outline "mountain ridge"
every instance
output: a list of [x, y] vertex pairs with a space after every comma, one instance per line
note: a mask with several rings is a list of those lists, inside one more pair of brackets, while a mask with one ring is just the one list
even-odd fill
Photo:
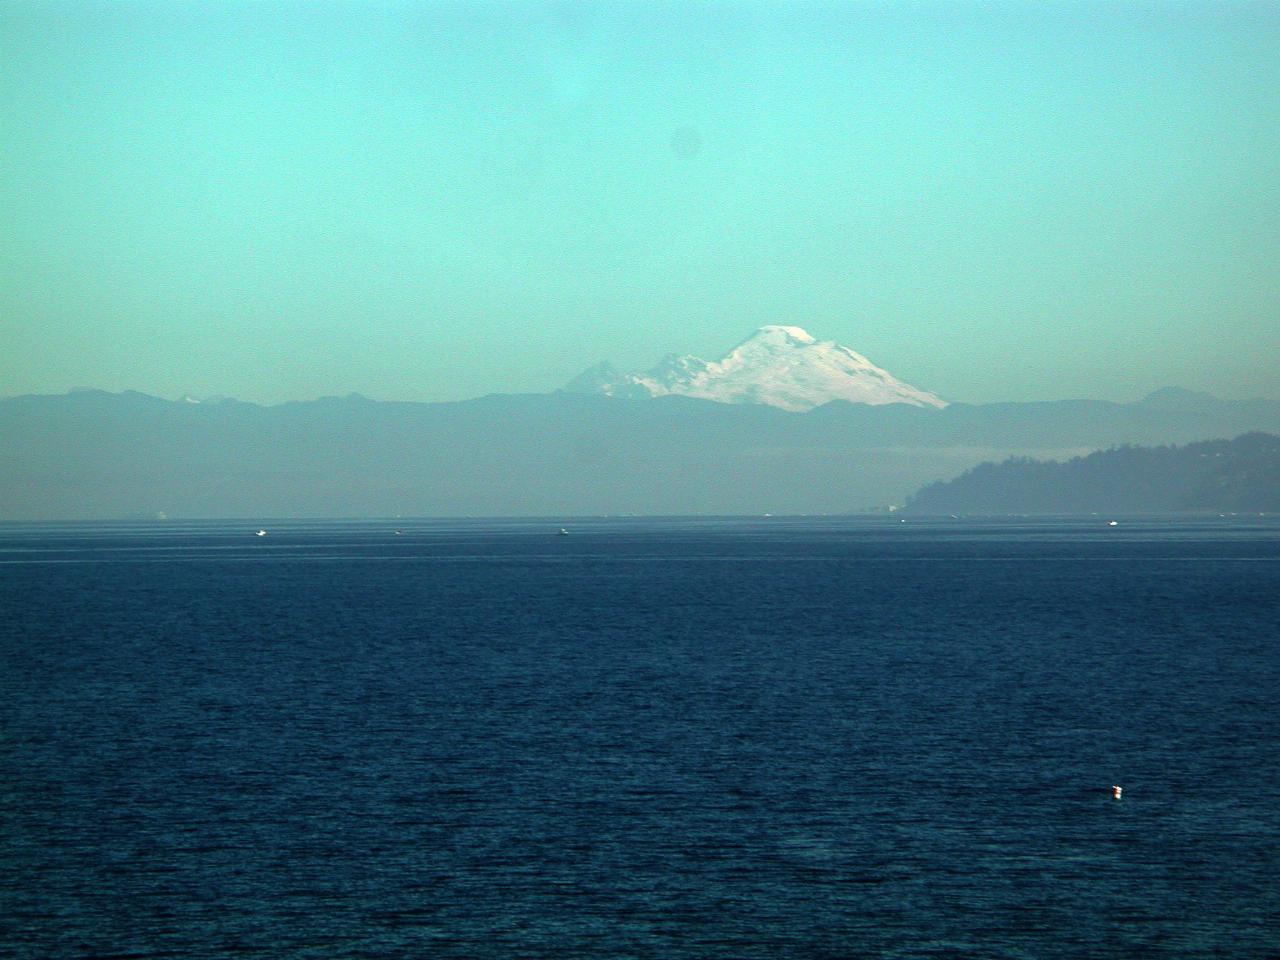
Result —
[[171, 517], [487, 516], [850, 513], [902, 502], [908, 493], [989, 460], [1031, 455], [1059, 458], [1124, 443], [1183, 443], [1259, 430], [1280, 431], [1280, 403], [1219, 401], [1202, 410], [1170, 411], [1157, 404], [1072, 401], [931, 408], [833, 402], [800, 414], [761, 404], [726, 404], [671, 393], [640, 404], [588, 393], [495, 394], [463, 401], [424, 403], [338, 396], [266, 406], [231, 400], [194, 404], [136, 393], [90, 392], [0, 399], [0, 521], [104, 519], [164, 513]]

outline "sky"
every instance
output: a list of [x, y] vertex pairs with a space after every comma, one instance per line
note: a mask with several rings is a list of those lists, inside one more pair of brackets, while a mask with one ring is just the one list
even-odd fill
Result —
[[227, 395], [264, 404], [357, 392], [376, 399], [451, 401], [497, 392], [549, 392], [601, 359], [635, 371], [674, 351], [716, 359], [762, 324], [796, 325], [862, 353], [900, 378], [951, 400], [976, 403], [1085, 397], [1127, 401], [1169, 384], [1237, 398], [1280, 395], [1280, 3], [387, 2], [0, 2], [0, 397], [92, 387], [177, 397]]

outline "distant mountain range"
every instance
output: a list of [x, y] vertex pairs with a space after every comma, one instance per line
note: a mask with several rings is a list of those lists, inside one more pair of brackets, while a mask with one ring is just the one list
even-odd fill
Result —
[[1268, 401], [1229, 401], [1169, 388], [1133, 404], [1086, 401], [940, 406], [830, 402], [801, 413], [757, 403], [728, 404], [673, 394], [635, 402], [608, 396], [568, 393], [492, 396], [455, 403], [378, 402], [355, 396], [262, 406], [231, 400], [190, 402], [93, 391], [0, 399], [0, 520], [81, 519], [166, 515], [171, 517], [374, 516], [847, 513], [898, 503], [925, 484], [951, 478], [980, 463], [1016, 455], [1058, 459], [1120, 444], [1170, 444], [1233, 436], [1250, 431], [1280, 431], [1280, 404]]
[[1048, 462], [1019, 457], [998, 464], [985, 462], [953, 480], [928, 485], [908, 501], [907, 511], [924, 514], [1040, 514], [1222, 512], [1280, 512], [1280, 436], [1258, 432], [1227, 440], [1201, 442], [1179, 447], [1119, 447], [1060, 462]]
[[807, 411], [834, 400], [873, 405], [898, 404], [936, 408], [946, 407], [946, 402], [935, 395], [902, 382], [857, 353], [832, 341], [820, 341], [798, 326], [764, 326], [717, 361], [707, 361], [695, 356], [669, 354], [646, 373], [622, 374], [605, 361], [589, 369], [565, 386], [567, 392], [596, 394], [635, 399], [679, 395], [735, 404], [746, 403], [762, 404], [792, 411]]

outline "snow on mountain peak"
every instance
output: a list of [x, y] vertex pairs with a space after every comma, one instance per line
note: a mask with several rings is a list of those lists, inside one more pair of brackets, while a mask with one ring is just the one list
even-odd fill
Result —
[[816, 342], [815, 338], [801, 327], [781, 325], [767, 325], [759, 328], [749, 340], [760, 339], [776, 340], [781, 339], [789, 339], [806, 344]]
[[898, 403], [941, 409], [947, 403], [933, 394], [903, 383], [856, 352], [830, 341], [820, 341], [798, 326], [771, 325], [762, 327], [719, 360], [710, 362], [691, 355], [667, 355], [659, 364], [644, 373], [620, 375], [606, 364], [597, 365], [570, 383], [566, 390], [634, 398], [677, 394], [728, 403], [760, 403], [792, 411], [805, 411], [833, 400], [876, 405]]

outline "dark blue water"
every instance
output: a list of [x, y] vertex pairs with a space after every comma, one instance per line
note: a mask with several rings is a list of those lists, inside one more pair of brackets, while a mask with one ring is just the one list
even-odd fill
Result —
[[334, 524], [225, 524], [0, 527], [0, 952], [17, 957], [1083, 957], [1276, 957], [1280, 932], [1280, 524], [1265, 521], [950, 523], [780, 520], [610, 521], [499, 522]]

